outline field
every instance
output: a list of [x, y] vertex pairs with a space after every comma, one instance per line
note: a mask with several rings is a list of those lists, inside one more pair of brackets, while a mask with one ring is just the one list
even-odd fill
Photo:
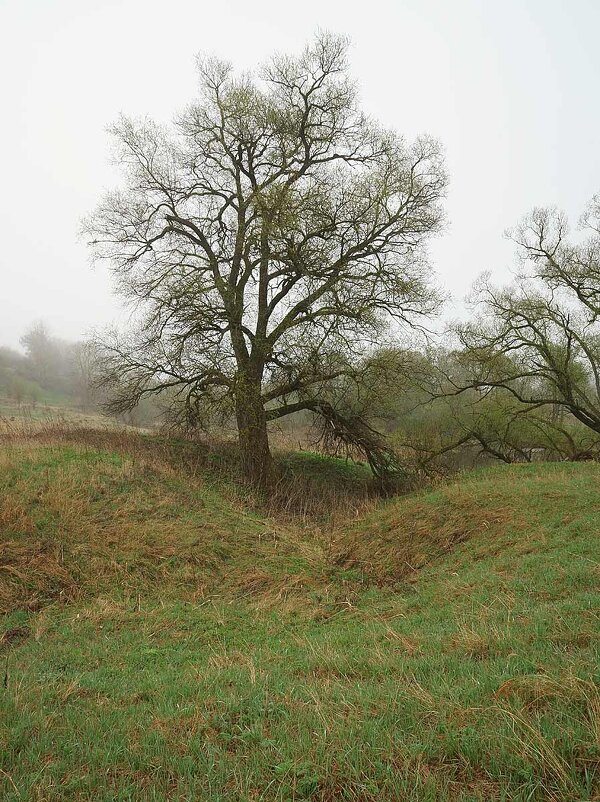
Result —
[[73, 404], [69, 404], [67, 399], [57, 394], [46, 393], [41, 400], [35, 403], [29, 402], [20, 403], [0, 393], [0, 431], [22, 427], [29, 429], [35, 425], [39, 426], [57, 424], [98, 428], [115, 427], [115, 420], [94, 412], [85, 412]]
[[600, 799], [599, 587], [600, 467], [593, 463], [504, 466], [471, 473], [403, 497], [375, 500], [364, 467], [301, 452], [286, 457], [287, 485], [268, 507], [230, 479], [227, 454], [195, 456], [193, 447], [131, 433], [47, 428], [2, 434], [0, 458], [0, 585], [2, 684], [0, 691], [0, 798], [9, 802], [152, 800], [281, 801], [585, 800]]

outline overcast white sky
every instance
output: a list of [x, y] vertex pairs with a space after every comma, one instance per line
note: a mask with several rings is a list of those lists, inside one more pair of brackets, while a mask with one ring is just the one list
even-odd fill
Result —
[[365, 110], [409, 137], [428, 132], [444, 142], [451, 184], [447, 207], [450, 227], [433, 248], [434, 267], [446, 293], [460, 300], [478, 274], [490, 269], [498, 281], [509, 280], [514, 251], [501, 235], [534, 205], [559, 204], [575, 221], [589, 198], [600, 189], [600, 0], [367, 0], [306, 0], [294, 4], [276, 0], [217, 0], [0, 0], [0, 178], [0, 344], [14, 344], [30, 322], [42, 317], [56, 335], [77, 339], [91, 328], [120, 318], [105, 270], [90, 267], [85, 247], [76, 239], [80, 219], [117, 179], [109, 163], [109, 142], [105, 128], [121, 111], [167, 121], [192, 98], [196, 88], [194, 57], [200, 50], [229, 58], [241, 68], [251, 68], [275, 50], [298, 51], [318, 27], [348, 34], [352, 41], [351, 66], [360, 86]]

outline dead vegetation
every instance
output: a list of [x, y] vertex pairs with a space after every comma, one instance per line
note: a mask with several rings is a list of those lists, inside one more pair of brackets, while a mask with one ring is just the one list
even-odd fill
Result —
[[[364, 468], [302, 452], [282, 467], [281, 479], [268, 500], [234, 480], [236, 455], [234, 444], [203, 443], [144, 435], [129, 429], [89, 429], [52, 421], [24, 428], [5, 425], [0, 430], [2, 481], [0, 485], [0, 526], [5, 536], [0, 546], [0, 609], [38, 608], [49, 600], [70, 600], [100, 592], [117, 580], [124, 594], [137, 594], [154, 582], [176, 587], [193, 599], [208, 597], [217, 589], [229, 589], [236, 597], [261, 596], [268, 606], [315, 592], [326, 585], [331, 571], [351, 571], [354, 582], [384, 584], [411, 581], [422, 568], [471, 539], [475, 559], [481, 542], [487, 555], [499, 552], [517, 538], [523, 555], [536, 546], [517, 536], [532, 516], [516, 496], [518, 481], [513, 475], [506, 486], [483, 479], [441, 485], [434, 491], [381, 504]], [[535, 491], [541, 499], [558, 490], [540, 485]], [[463, 650], [486, 653], [486, 647], [466, 643]], [[453, 596], [464, 591], [452, 586], [447, 592]]]
[[[79, 732], [89, 726], [88, 743], [98, 741], [97, 714], [105, 715], [100, 738], [109, 740], [122, 721], [123, 741], [115, 741], [129, 762], [120, 781], [140, 791], [157, 778], [138, 778], [139, 754], [149, 764], [181, 760], [173, 775], [184, 789], [192, 748], [197, 777], [213, 776], [212, 754], [239, 773], [239, 798], [248, 798], [247, 768], [255, 760], [256, 798], [280, 786], [299, 799], [398, 799], [398, 785], [415, 799], [583, 799], [581, 789], [597, 789], [600, 708], [596, 683], [585, 675], [595, 658], [597, 617], [591, 603], [597, 584], [597, 466], [522, 466], [467, 476], [426, 493], [376, 502], [361, 521], [352, 508], [324, 524], [293, 504], [268, 517], [257, 514], [261, 501], [227, 478], [227, 450], [209, 449], [140, 434], [45, 427], [26, 433], [4, 432], [0, 457], [0, 612], [9, 612], [0, 642], [8, 692], [3, 698], [18, 734], [23, 716], [43, 722], [49, 708], [59, 725], [77, 710]], [[29, 787], [27, 777], [37, 777], [39, 754], [51, 752], [63, 737], [40, 726], [33, 732], [25, 770], [21, 752], [5, 762], [17, 787], [33, 798], [55, 788], [64, 793], [61, 766]], [[332, 464], [318, 455], [302, 455], [287, 467], [315, 485], [332, 483], [348, 500], [364, 478], [352, 464]], [[113, 770], [111, 749], [95, 751], [91, 800]], [[229, 788], [220, 774], [212, 777], [214, 787]], [[209, 459], [221, 460], [222, 471], [211, 471]], [[361, 744], [361, 753], [348, 751], [349, 740]], [[167, 799], [170, 780], [159, 787]]]
[[115, 452], [136, 463], [140, 462], [165, 469], [218, 486], [219, 492], [232, 502], [283, 522], [330, 529], [344, 521], [357, 517], [376, 505], [382, 494], [382, 487], [367, 466], [348, 459], [332, 459], [321, 453], [304, 448], [291, 453], [285, 440], [281, 444], [286, 449], [275, 450], [276, 481], [266, 494], [240, 479], [239, 452], [236, 442], [230, 439], [215, 440], [209, 437], [177, 438], [164, 433], [145, 431], [124, 426], [89, 427], [58, 418], [41, 421], [14, 422], [0, 417], [0, 447], [46, 447], [69, 445], [92, 452]]
[[[203, 480], [190, 464], [183, 475], [176, 470], [172, 452], [133, 434], [62, 430], [60, 440], [55, 431], [46, 429], [18, 437], [11, 433], [4, 441], [0, 487], [0, 519], [3, 537], [0, 547], [0, 610], [37, 609], [52, 601], [69, 601], [98, 594], [117, 583], [123, 595], [134, 596], [157, 586], [199, 598], [225, 587], [242, 594], [258, 591], [265, 581], [251, 582], [261, 565], [271, 592], [281, 599], [309, 581], [292, 578], [308, 575], [320, 559], [321, 548], [309, 538], [301, 540], [282, 524], [259, 518], [240, 503], [229, 503]], [[290, 580], [288, 562], [293, 559], [295, 571]]]
[[368, 577], [383, 583], [409, 580], [422, 568], [460, 544], [484, 533], [487, 540], [493, 540], [520, 526], [524, 521], [518, 503], [506, 505], [507, 495], [490, 493], [485, 498], [485, 511], [482, 510], [482, 498], [480, 492], [469, 493], [461, 483], [442, 487], [425, 498], [416, 496], [404, 499], [402, 506], [393, 502], [369, 515], [358, 524], [347, 527], [335, 538], [332, 549], [332, 558], [337, 565], [358, 569]]

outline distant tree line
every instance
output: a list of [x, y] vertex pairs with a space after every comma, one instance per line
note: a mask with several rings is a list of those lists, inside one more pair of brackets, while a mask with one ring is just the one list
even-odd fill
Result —
[[51, 335], [44, 323], [38, 322], [30, 327], [21, 338], [22, 352], [6, 347], [0, 347], [0, 393], [18, 403], [59, 402], [63, 400], [75, 403], [83, 409], [92, 409], [95, 403], [92, 395], [89, 370], [90, 366], [89, 354], [90, 346], [82, 342], [73, 343]]
[[[20, 339], [21, 351], [5, 346], [0, 346], [0, 398], [22, 408], [45, 406], [52, 409], [73, 408], [85, 413], [102, 412], [107, 397], [97, 385], [96, 374], [97, 357], [94, 344], [89, 341], [70, 341], [53, 335], [43, 322], [36, 322], [27, 329]], [[124, 421], [136, 425], [147, 425], [157, 422], [161, 412], [153, 404], [144, 404], [131, 414], [120, 417]]]

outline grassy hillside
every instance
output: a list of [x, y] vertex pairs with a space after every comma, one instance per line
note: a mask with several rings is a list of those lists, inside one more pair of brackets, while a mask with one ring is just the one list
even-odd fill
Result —
[[[0, 691], [0, 798], [8, 800], [350, 800], [591, 800], [600, 798], [599, 587], [600, 467], [590, 464], [505, 467], [470, 475], [426, 493], [388, 500], [362, 518], [321, 533], [316, 526], [261, 516], [205, 471], [184, 471], [148, 448], [128, 451], [88, 443], [10, 441], [0, 456], [0, 593], [4, 686]], [[336, 470], [318, 463], [316, 468], [333, 483]], [[299, 471], [313, 457], [291, 458]]]
[[59, 394], [46, 391], [42, 391], [38, 400], [34, 404], [30, 401], [18, 402], [3, 394], [0, 387], [0, 431], [8, 427], [14, 428], [19, 426], [29, 428], [33, 425], [45, 426], [59, 423], [63, 425], [67, 422], [71, 425], [85, 426], [99, 428], [124, 426], [115, 420], [95, 412], [83, 412], [74, 402]]

